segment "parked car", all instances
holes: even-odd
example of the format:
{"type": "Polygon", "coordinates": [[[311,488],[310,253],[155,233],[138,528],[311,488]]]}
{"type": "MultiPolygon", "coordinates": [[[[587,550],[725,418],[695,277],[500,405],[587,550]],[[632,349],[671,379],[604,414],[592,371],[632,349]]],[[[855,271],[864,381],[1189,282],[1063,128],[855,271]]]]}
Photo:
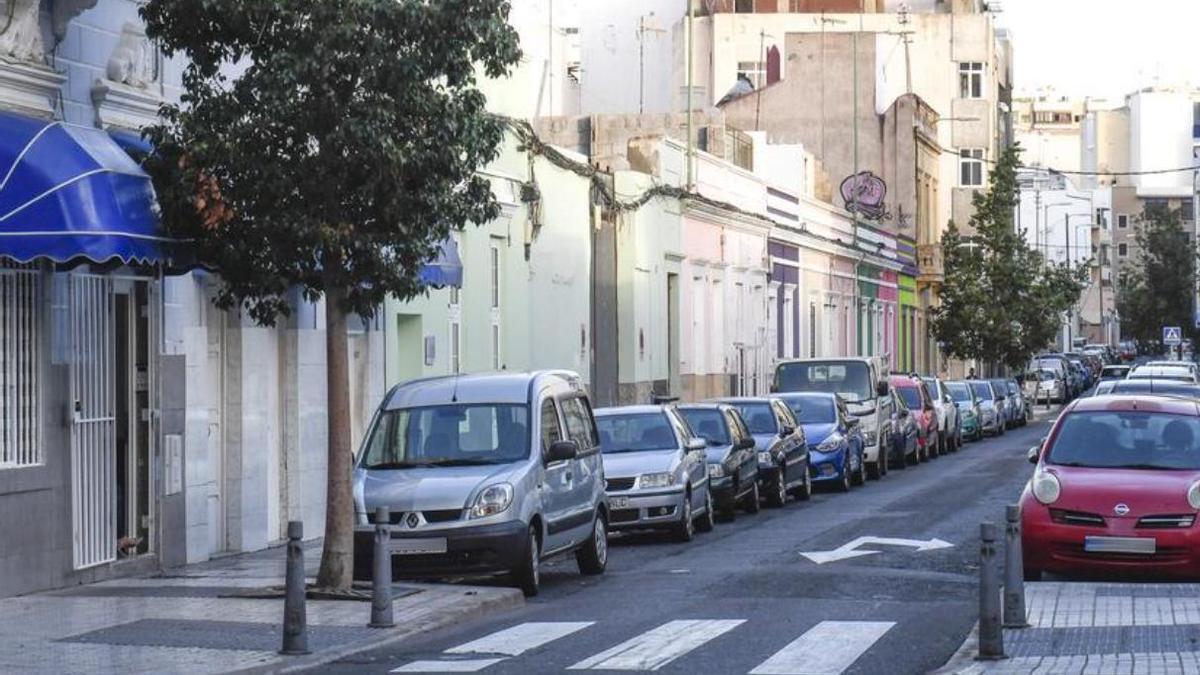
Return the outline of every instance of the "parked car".
{"type": "Polygon", "coordinates": [[[881,437],[882,430],[889,424],[893,410],[887,382],[887,368],[885,360],[880,357],[852,357],[848,358],[812,359],[785,361],[777,365],[772,389],[778,393],[801,392],[820,392],[837,394],[843,398],[850,413],[859,419],[865,443],[865,454],[868,478],[877,479],[886,473],[887,461],[880,461],[880,447],[886,447],[886,438],[881,437]]]}
{"type": "Polygon", "coordinates": [[[962,444],[961,416],[956,405],[951,398],[943,381],[933,377],[922,378],[931,397],[938,421],[939,437],[941,441],[941,452],[956,452],[962,444]]]}
{"type": "Polygon", "coordinates": [[[706,441],[706,458],[710,483],[709,487],[717,513],[731,520],[739,506],[748,513],[758,513],[760,506],[760,496],[758,476],[758,460],[754,438],[735,408],[726,404],[707,403],[678,406],[679,411],[695,434],[706,441]]]}
{"type": "Polygon", "coordinates": [[[889,382],[892,388],[897,391],[917,423],[920,433],[918,441],[921,462],[939,456],[940,441],[936,415],[930,395],[920,378],[906,375],[892,375],[889,382]]]}
{"type": "Polygon", "coordinates": [[[1022,546],[1026,578],[1039,579],[1043,572],[1125,574],[1194,579],[1200,575],[1200,533],[1194,525],[1200,505],[1200,412],[1195,402],[1157,397],[1119,395],[1084,399],[1072,404],[1061,414],[1047,439],[1029,451],[1029,460],[1037,466],[1021,498],[1022,546]]]}
{"type": "Polygon", "coordinates": [[[865,477],[864,441],[858,419],[850,414],[845,403],[836,394],[814,393],[780,394],[780,398],[788,406],[798,419],[808,443],[810,473],[814,483],[831,482],[842,492],[850,491],[851,485],[863,485],[865,477]]]}
{"type": "Polygon", "coordinates": [[[1127,380],[1102,383],[1098,386],[1108,385],[1107,394],[1148,395],[1180,397],[1200,401],[1200,385],[1182,381],[1145,379],[1127,380]]]}
{"type": "Polygon", "coordinates": [[[1008,401],[1010,416],[1010,423],[1018,427],[1023,427],[1027,425],[1028,417],[1031,413],[1031,409],[1017,380],[1012,378],[1002,380],[1008,392],[1008,401]]]}
{"type": "Polygon", "coordinates": [[[1135,360],[1137,356],[1137,347],[1135,341],[1122,341],[1119,346],[1119,357],[1122,362],[1129,363],[1135,360]]]}
{"type": "Polygon", "coordinates": [[[1093,386],[1096,375],[1092,370],[1090,365],[1080,355],[1072,353],[1063,354],[1072,365],[1077,374],[1075,395],[1093,386]]]}
{"type": "Polygon", "coordinates": [[[794,494],[798,499],[807,500],[811,494],[809,451],[804,430],[784,403],[777,398],[733,398],[720,401],[736,408],[755,439],[758,462],[758,478],[761,492],[765,495],[768,504],[774,507],[784,506],[789,494],[794,494]]]}
{"type": "Polygon", "coordinates": [[[1100,381],[1113,380],[1119,380],[1127,377],[1132,368],[1130,365],[1108,365],[1103,368],[1100,377],[1100,381]]]}
{"type": "Polygon", "coordinates": [[[398,577],[455,577],[508,574],[527,595],[536,595],[540,585],[540,564],[547,556],[573,552],[582,574],[603,574],[607,563],[609,506],[604,485],[604,470],[590,402],[579,375],[561,371],[438,377],[407,382],[394,387],[379,406],[358,457],[354,473],[356,512],[354,577],[370,579],[376,506],[390,508],[393,573],[398,577]]]}
{"type": "Polygon", "coordinates": [[[964,381],[953,381],[946,383],[946,388],[953,401],[961,420],[961,433],[963,438],[974,441],[983,438],[983,430],[981,424],[981,415],[978,397],[974,393],[970,385],[964,381]]]}
{"type": "Polygon", "coordinates": [[[1158,380],[1168,380],[1197,384],[1197,378],[1194,372],[1186,367],[1162,365],[1144,365],[1132,369],[1126,379],[1131,380],[1153,379],[1158,380]]]}
{"type": "Polygon", "coordinates": [[[1063,403],[1066,399],[1066,382],[1055,370],[1044,368],[1027,373],[1025,383],[1025,395],[1033,405],[1043,402],[1063,403]]]}
{"type": "Polygon", "coordinates": [[[894,388],[889,395],[892,399],[893,415],[889,425],[892,447],[892,453],[888,461],[889,465],[902,470],[921,461],[922,454],[919,443],[921,431],[917,417],[908,408],[904,399],[894,388]]]}
{"type": "Polygon", "coordinates": [[[1065,402],[1077,393],[1077,375],[1067,359],[1060,354],[1047,353],[1038,356],[1031,360],[1028,370],[1033,371],[1048,369],[1054,371],[1057,379],[1061,380],[1065,389],[1063,398],[1060,402],[1065,402]]]}
{"type": "Polygon", "coordinates": [[[695,436],[674,406],[654,405],[598,409],[595,414],[604,466],[606,491],[610,508],[609,528],[613,531],[666,529],[681,541],[690,541],[697,531],[712,531],[715,511],[709,485],[705,441],[695,436]]]}
{"type": "Polygon", "coordinates": [[[1003,435],[1006,430],[1004,413],[1000,406],[1004,399],[995,392],[991,383],[986,380],[970,380],[968,382],[979,401],[981,427],[984,435],[1003,435]]]}

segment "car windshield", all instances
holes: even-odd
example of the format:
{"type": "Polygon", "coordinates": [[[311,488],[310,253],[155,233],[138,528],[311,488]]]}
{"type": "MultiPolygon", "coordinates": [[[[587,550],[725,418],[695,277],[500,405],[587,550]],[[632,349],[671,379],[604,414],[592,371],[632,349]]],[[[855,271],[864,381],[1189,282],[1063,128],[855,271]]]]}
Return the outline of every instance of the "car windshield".
{"type": "Polygon", "coordinates": [[[597,415],[596,420],[602,452],[606,454],[643,451],[676,449],[678,445],[676,435],[665,413],[640,413],[638,414],[615,414],[597,415]]]}
{"type": "Polygon", "coordinates": [[[896,387],[896,390],[904,400],[908,408],[918,410],[922,408],[922,403],[920,394],[917,388],[913,387],[896,387]]]}
{"type": "Polygon", "coordinates": [[[961,383],[949,383],[946,387],[949,394],[955,402],[972,402],[972,397],[971,391],[968,385],[961,383]]]}
{"type": "Polygon", "coordinates": [[[694,432],[711,445],[729,445],[730,439],[723,418],[722,412],[714,408],[682,408],[680,412],[694,432]]]}
{"type": "Polygon", "coordinates": [[[1006,394],[1006,387],[1003,381],[994,381],[993,384],[994,398],[997,400],[1005,398],[1006,394]]]}
{"type": "Polygon", "coordinates": [[[925,383],[927,390],[932,398],[939,399],[938,392],[937,380],[933,378],[921,378],[924,383],[925,383]]]}
{"type": "Polygon", "coordinates": [[[786,399],[785,401],[795,414],[801,424],[830,424],[836,421],[835,405],[833,399],[822,396],[812,396],[810,397],[799,397],[786,399]]]}
{"type": "Polygon", "coordinates": [[[1172,470],[1200,470],[1200,417],[1141,411],[1097,411],[1071,414],[1064,420],[1047,457],[1051,464],[1099,468],[1163,469],[1172,470]]]}
{"type": "Polygon", "coordinates": [[[427,407],[398,409],[380,412],[361,457],[361,467],[368,469],[398,469],[424,467],[511,463],[526,458],[529,453],[529,428],[527,407],[520,404],[449,404],[427,407]]]}
{"type": "Polygon", "coordinates": [[[1102,376],[1107,377],[1123,377],[1128,374],[1130,368],[1126,366],[1108,366],[1103,369],[1102,376]]]}
{"type": "Polygon", "coordinates": [[[847,361],[843,362],[812,362],[786,363],[779,365],[776,373],[778,390],[782,392],[794,392],[813,391],[840,394],[848,403],[861,403],[874,398],[874,393],[870,380],[870,371],[867,365],[861,362],[847,361]]]}
{"type": "Polygon", "coordinates": [[[1200,398],[1200,387],[1191,384],[1164,380],[1128,380],[1110,381],[1100,384],[1108,386],[1106,392],[1125,394],[1150,394],[1164,396],[1177,396],[1189,398],[1200,398]]]}
{"type": "Polygon", "coordinates": [[[752,403],[744,402],[732,403],[742,416],[751,434],[757,435],[778,433],[776,418],[770,404],[761,402],[752,403]]]}
{"type": "Polygon", "coordinates": [[[977,382],[970,385],[976,396],[981,399],[986,401],[992,399],[992,393],[988,384],[981,382],[977,382]]]}

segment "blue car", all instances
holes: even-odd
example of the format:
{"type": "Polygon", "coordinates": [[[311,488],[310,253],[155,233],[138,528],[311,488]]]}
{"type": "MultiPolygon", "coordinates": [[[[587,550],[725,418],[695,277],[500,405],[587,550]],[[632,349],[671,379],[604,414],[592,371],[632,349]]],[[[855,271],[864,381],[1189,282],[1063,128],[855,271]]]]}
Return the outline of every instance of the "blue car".
{"type": "Polygon", "coordinates": [[[830,393],[807,392],[776,394],[793,412],[803,428],[809,449],[809,469],[814,483],[833,483],[841,492],[849,491],[851,485],[862,485],[865,478],[864,439],[857,419],[849,413],[845,403],[838,395],[830,393]]]}

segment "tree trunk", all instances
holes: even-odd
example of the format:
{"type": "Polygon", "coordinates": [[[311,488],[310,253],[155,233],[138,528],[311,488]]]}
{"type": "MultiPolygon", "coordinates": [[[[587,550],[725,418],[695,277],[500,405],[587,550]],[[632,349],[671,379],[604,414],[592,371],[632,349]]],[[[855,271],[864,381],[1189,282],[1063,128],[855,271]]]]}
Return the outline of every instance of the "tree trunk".
{"type": "Polygon", "coordinates": [[[327,405],[328,425],[327,496],[323,551],[316,586],[330,589],[349,590],[352,584],[354,512],[352,490],[352,451],[350,444],[349,375],[346,321],[347,317],[343,300],[346,292],[335,284],[327,284],[325,293],[327,372],[327,405]]]}

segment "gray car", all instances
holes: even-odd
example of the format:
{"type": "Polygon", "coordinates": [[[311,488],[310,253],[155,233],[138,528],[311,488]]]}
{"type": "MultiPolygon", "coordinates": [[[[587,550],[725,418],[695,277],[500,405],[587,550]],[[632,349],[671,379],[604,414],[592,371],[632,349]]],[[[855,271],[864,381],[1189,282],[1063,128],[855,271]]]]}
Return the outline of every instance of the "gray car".
{"type": "Polygon", "coordinates": [[[706,451],[711,493],[717,513],[732,520],[738,507],[751,514],[760,511],[759,468],[755,441],[739,412],[729,404],[709,404],[679,405],[679,411],[695,434],[704,439],[707,445],[706,451]]]}
{"type": "Polygon", "coordinates": [[[376,506],[390,509],[392,572],[398,578],[454,577],[508,574],[529,597],[540,590],[540,562],[551,555],[574,553],[582,574],[600,574],[606,569],[609,510],[598,438],[588,397],[578,374],[563,371],[450,376],[411,381],[393,387],[378,409],[356,461],[354,488],[356,515],[354,577],[370,578],[376,506]]]}
{"type": "Polygon", "coordinates": [[[682,541],[691,541],[696,530],[711,531],[714,525],[714,512],[706,462],[706,441],[696,437],[673,406],[654,405],[598,409],[596,415],[603,456],[607,492],[611,509],[610,530],[667,529],[682,541]]]}

